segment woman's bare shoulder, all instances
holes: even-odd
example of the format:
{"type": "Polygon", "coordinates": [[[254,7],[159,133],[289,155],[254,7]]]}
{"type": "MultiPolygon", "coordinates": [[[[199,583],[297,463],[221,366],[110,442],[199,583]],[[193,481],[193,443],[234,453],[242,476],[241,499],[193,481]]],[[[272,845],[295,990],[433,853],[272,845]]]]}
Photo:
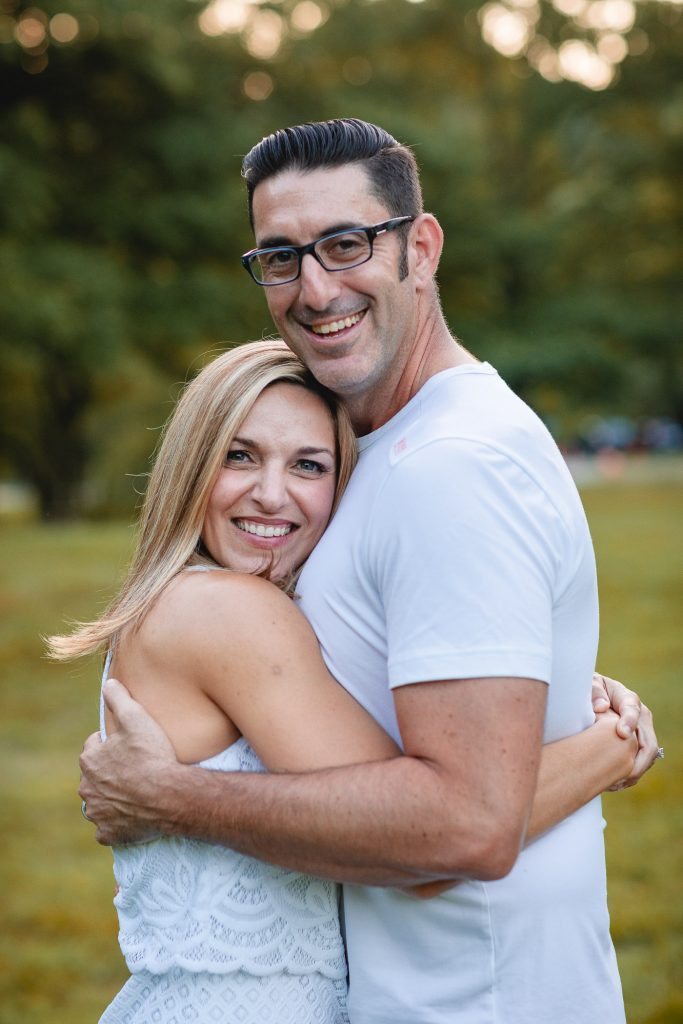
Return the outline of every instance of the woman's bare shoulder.
{"type": "Polygon", "coordinates": [[[254,642],[276,623],[281,628],[310,631],[310,627],[291,599],[274,584],[263,578],[238,572],[217,569],[209,571],[183,572],[170,583],[148,614],[143,625],[145,633],[152,634],[162,633],[172,646],[186,645],[189,633],[197,632],[205,642],[214,627],[223,634],[227,623],[235,636],[246,629],[254,642]]]}

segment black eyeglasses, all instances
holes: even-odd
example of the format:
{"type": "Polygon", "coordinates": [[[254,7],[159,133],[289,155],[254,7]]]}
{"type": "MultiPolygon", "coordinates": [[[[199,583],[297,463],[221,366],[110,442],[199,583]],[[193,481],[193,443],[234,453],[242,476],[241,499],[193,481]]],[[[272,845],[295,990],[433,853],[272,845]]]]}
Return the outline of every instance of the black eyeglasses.
{"type": "Polygon", "coordinates": [[[373,254],[373,242],[381,234],[391,231],[414,220],[415,216],[402,216],[368,227],[358,227],[326,234],[313,242],[303,246],[277,246],[251,250],[241,257],[241,262],[256,283],[265,287],[291,283],[300,277],[302,260],[305,254],[311,254],[326,271],[337,272],[354,268],[370,260],[373,254]]]}

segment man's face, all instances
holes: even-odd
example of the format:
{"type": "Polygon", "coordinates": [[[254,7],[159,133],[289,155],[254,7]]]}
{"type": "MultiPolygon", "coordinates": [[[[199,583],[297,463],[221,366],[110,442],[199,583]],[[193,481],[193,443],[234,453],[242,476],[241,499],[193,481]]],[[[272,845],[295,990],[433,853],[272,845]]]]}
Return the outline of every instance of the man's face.
{"type": "MultiPolygon", "coordinates": [[[[339,272],[327,272],[309,253],[303,258],[300,278],[291,283],[264,289],[272,318],[283,339],[299,355],[319,381],[348,400],[369,396],[390,376],[400,375],[414,336],[416,298],[410,275],[399,281],[401,242],[398,230],[379,236],[374,242],[372,258],[361,266],[339,272]]],[[[311,172],[285,171],[258,184],[253,196],[253,213],[257,247],[308,244],[322,235],[349,227],[371,226],[395,216],[370,192],[368,174],[357,164],[311,172]]]]}

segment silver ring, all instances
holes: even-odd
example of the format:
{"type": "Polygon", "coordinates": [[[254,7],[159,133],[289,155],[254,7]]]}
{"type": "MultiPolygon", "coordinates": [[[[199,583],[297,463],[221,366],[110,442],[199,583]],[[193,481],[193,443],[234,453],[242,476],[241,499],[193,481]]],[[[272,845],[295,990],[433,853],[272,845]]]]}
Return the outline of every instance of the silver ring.
{"type": "Polygon", "coordinates": [[[663,747],[659,747],[656,754],[656,759],[664,759],[664,749],[663,747]]]}
{"type": "Polygon", "coordinates": [[[86,803],[84,799],[81,804],[81,812],[83,817],[86,821],[91,822],[91,820],[88,816],[86,810],[86,803]]]}

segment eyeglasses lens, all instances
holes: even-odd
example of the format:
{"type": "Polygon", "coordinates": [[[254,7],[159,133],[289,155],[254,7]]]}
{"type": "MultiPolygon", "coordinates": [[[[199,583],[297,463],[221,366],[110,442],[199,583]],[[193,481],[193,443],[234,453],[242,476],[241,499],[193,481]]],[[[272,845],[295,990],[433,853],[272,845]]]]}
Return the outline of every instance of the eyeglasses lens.
{"type": "MultiPolygon", "coordinates": [[[[358,230],[326,236],[317,241],[314,247],[315,256],[327,271],[338,271],[351,268],[369,260],[372,254],[372,245],[366,233],[358,230]]],[[[250,260],[250,270],[258,282],[268,284],[285,284],[298,278],[300,256],[296,249],[283,247],[264,250],[253,255],[250,260]]]]}
{"type": "Polygon", "coordinates": [[[295,279],[298,274],[298,255],[295,250],[283,248],[263,251],[252,256],[249,262],[251,273],[257,281],[268,284],[285,283],[295,279]]]}
{"type": "Polygon", "coordinates": [[[371,244],[365,232],[348,232],[321,239],[317,244],[315,251],[324,267],[329,270],[340,270],[357,265],[369,259],[371,255],[371,244]]]}

